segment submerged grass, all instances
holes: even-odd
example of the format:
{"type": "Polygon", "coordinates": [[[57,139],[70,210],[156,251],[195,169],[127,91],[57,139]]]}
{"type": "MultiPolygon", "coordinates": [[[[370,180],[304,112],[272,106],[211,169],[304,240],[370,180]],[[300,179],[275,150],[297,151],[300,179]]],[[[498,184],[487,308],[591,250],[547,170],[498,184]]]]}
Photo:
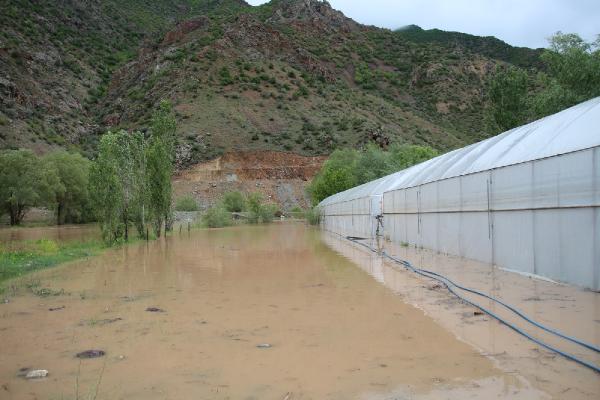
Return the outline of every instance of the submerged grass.
{"type": "Polygon", "coordinates": [[[52,240],[46,239],[39,239],[41,240],[19,242],[14,248],[7,249],[0,243],[0,293],[3,289],[3,283],[10,279],[19,277],[31,272],[60,264],[74,260],[96,255],[106,247],[102,242],[98,241],[68,242],[59,244],[52,240]]]}

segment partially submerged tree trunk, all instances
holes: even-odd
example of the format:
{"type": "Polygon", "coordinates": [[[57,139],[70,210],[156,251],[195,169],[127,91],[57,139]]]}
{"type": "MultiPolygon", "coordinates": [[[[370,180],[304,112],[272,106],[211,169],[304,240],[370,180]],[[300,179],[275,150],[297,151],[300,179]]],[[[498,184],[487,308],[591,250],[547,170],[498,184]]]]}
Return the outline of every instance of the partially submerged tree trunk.
{"type": "Polygon", "coordinates": [[[173,228],[174,220],[172,213],[165,215],[165,232],[171,232],[173,228]]]}
{"type": "Polygon", "coordinates": [[[15,213],[14,209],[11,208],[10,211],[10,225],[12,226],[17,225],[16,213],[15,213]]]}
{"type": "Polygon", "coordinates": [[[26,211],[26,207],[22,205],[10,206],[10,224],[11,226],[20,225],[25,215],[26,211]]]}
{"type": "Polygon", "coordinates": [[[162,220],[158,219],[153,223],[154,232],[157,238],[160,238],[162,229],[162,220]]]}
{"type": "Polygon", "coordinates": [[[63,212],[64,206],[63,204],[59,202],[57,206],[56,217],[56,221],[57,225],[62,225],[64,221],[63,220],[63,212]]]}
{"type": "Polygon", "coordinates": [[[128,241],[128,218],[127,213],[125,213],[123,214],[124,230],[124,235],[125,241],[128,241]]]}

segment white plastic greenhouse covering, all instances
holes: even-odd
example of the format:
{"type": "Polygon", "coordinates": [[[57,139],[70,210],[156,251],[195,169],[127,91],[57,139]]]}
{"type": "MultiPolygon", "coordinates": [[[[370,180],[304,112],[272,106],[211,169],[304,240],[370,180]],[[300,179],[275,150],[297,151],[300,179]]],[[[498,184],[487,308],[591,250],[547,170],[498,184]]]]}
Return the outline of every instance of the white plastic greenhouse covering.
{"type": "Polygon", "coordinates": [[[340,234],[367,237],[375,236],[378,224],[375,216],[383,214],[383,227],[379,233],[391,240],[490,263],[503,268],[541,276],[599,290],[600,286],[600,96],[563,111],[480,142],[445,154],[412,167],[328,197],[319,204],[323,228],[340,234]]]}

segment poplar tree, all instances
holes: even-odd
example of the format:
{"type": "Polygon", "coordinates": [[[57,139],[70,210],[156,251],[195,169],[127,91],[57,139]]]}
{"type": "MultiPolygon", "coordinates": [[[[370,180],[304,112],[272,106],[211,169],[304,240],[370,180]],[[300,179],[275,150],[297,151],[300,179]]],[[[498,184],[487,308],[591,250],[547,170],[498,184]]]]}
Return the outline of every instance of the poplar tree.
{"type": "Polygon", "coordinates": [[[129,133],[123,130],[115,133],[110,132],[102,136],[98,156],[91,169],[90,176],[90,189],[93,206],[101,226],[104,240],[110,244],[120,239],[129,240],[129,224],[137,219],[145,199],[143,174],[145,170],[141,164],[144,140],[143,135],[139,132],[129,133]]]}
{"type": "Polygon", "coordinates": [[[140,132],[129,133],[124,131],[106,134],[101,138],[98,157],[91,168],[90,179],[90,194],[96,215],[101,225],[104,239],[107,243],[113,243],[121,239],[128,240],[130,224],[134,224],[140,236],[144,236],[147,224],[151,224],[156,237],[160,237],[164,226],[165,231],[169,230],[172,223],[172,190],[171,179],[173,174],[175,157],[175,135],[176,125],[170,103],[162,102],[153,117],[149,138],[140,132]]]}
{"type": "Polygon", "coordinates": [[[175,134],[176,128],[176,123],[170,102],[162,101],[158,109],[154,114],[152,119],[150,143],[147,152],[147,180],[150,214],[155,235],[160,238],[163,224],[166,232],[170,230],[172,225],[172,206],[171,202],[172,192],[171,180],[173,173],[175,160],[176,138],[175,134]]]}

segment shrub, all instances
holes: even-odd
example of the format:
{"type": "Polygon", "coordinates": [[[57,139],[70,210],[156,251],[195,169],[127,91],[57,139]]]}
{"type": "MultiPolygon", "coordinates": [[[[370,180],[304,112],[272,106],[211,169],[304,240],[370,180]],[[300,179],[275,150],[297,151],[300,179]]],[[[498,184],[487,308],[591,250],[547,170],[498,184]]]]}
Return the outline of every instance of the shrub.
{"type": "Polygon", "coordinates": [[[305,215],[305,217],[307,221],[310,225],[319,225],[321,216],[320,211],[320,210],[316,207],[306,210],[305,215]]]}
{"type": "Polygon", "coordinates": [[[186,195],[181,197],[176,200],[175,209],[177,211],[197,211],[198,209],[198,204],[197,204],[195,199],[190,195],[186,195]]]}
{"type": "Polygon", "coordinates": [[[265,223],[267,223],[272,222],[276,215],[281,215],[281,212],[279,210],[277,205],[273,204],[265,204],[261,207],[260,214],[260,222],[265,223]]]}
{"type": "Polygon", "coordinates": [[[224,66],[219,72],[219,76],[220,82],[222,86],[226,86],[232,84],[234,80],[228,68],[224,66]]]}
{"type": "Polygon", "coordinates": [[[277,210],[276,206],[272,204],[263,204],[263,199],[261,193],[252,193],[248,195],[246,202],[248,214],[248,223],[267,223],[272,221],[277,210]]]}
{"type": "Polygon", "coordinates": [[[228,192],[224,194],[222,200],[224,208],[229,212],[239,212],[244,211],[246,206],[245,201],[243,196],[240,192],[236,191],[231,191],[233,192],[228,192]]]}
{"type": "Polygon", "coordinates": [[[230,226],[233,222],[230,214],[220,203],[208,209],[202,217],[202,225],[209,228],[217,228],[221,227],[230,226]]]}

